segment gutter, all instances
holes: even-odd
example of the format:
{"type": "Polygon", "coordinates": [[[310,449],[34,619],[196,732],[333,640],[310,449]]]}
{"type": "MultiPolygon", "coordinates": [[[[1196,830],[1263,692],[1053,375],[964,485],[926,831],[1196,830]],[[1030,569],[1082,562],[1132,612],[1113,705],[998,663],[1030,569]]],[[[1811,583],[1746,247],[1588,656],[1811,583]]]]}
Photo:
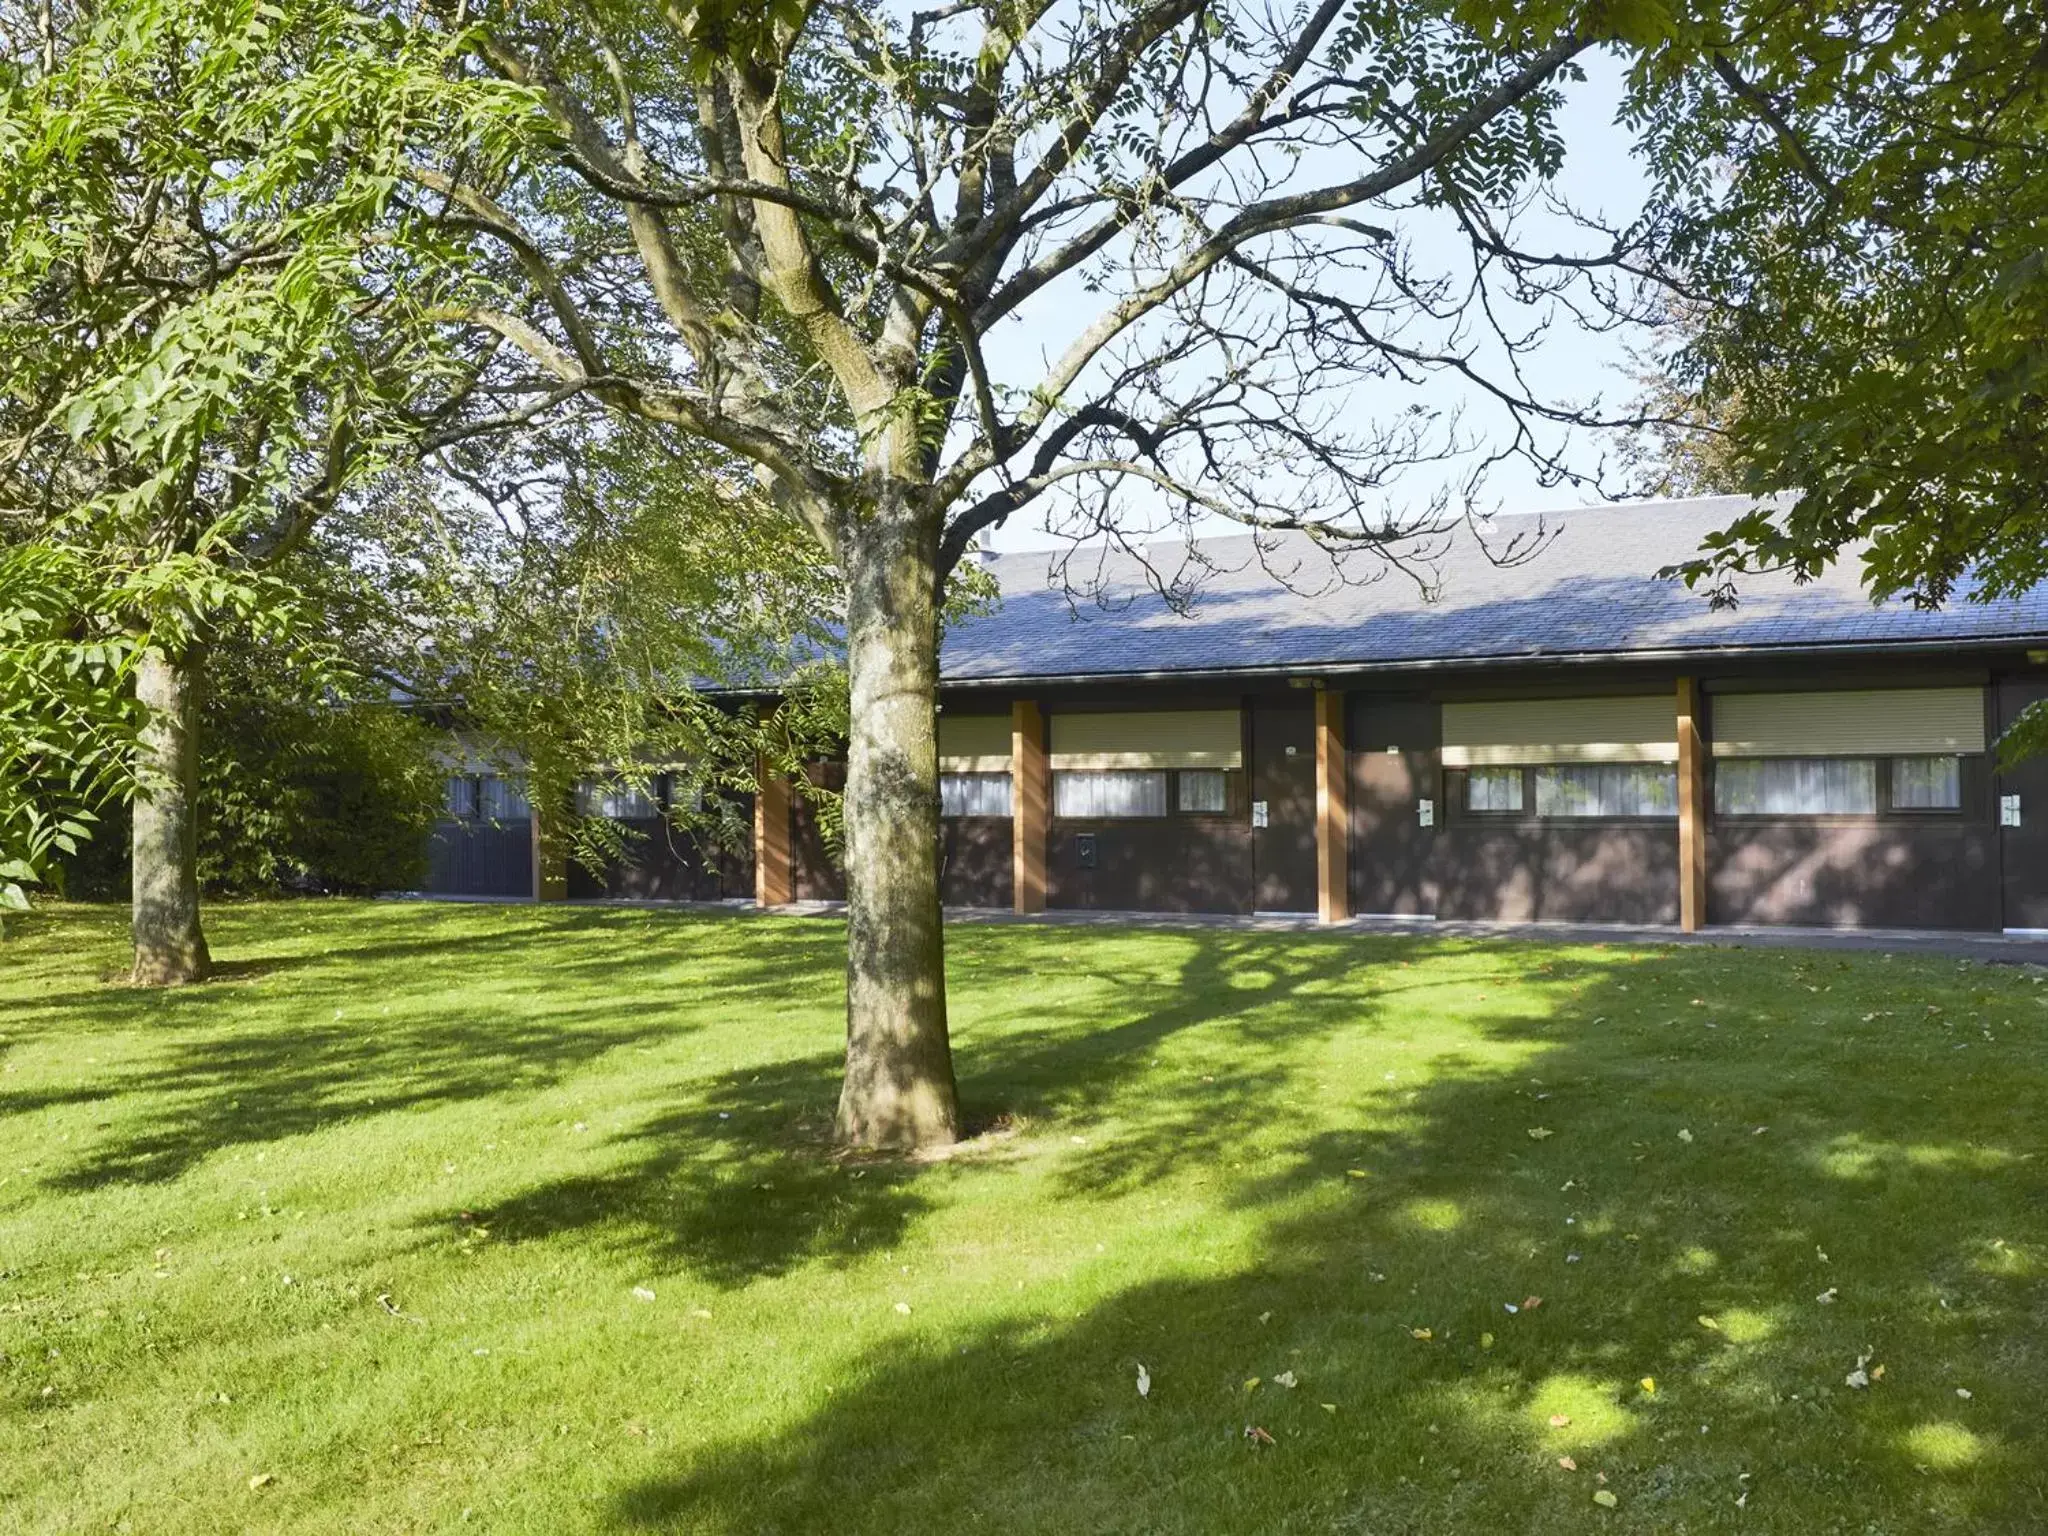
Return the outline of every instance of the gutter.
{"type": "Polygon", "coordinates": [[[941,690],[1175,681],[1227,681],[1235,679],[1435,674],[1452,671],[1518,667],[1674,663],[1817,656],[1856,658],[1999,651],[2024,647],[2047,636],[2033,636],[1875,643],[1784,644],[1572,653],[1543,653],[1370,662],[1301,662],[1235,667],[1045,674],[1017,674],[938,679],[941,690]]]}

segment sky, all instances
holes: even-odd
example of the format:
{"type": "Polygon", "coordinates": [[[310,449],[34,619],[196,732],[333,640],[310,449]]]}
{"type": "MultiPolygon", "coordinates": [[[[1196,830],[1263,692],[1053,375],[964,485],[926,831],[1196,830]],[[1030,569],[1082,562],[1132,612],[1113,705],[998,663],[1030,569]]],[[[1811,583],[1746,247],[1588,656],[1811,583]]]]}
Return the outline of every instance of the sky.
{"type": "MultiPolygon", "coordinates": [[[[1633,214],[1647,191],[1647,179],[1633,158],[1630,132],[1613,120],[1621,94],[1619,66],[1607,57],[1588,60],[1585,82],[1571,86],[1561,120],[1567,151],[1559,186],[1569,202],[1620,223],[1633,214]]],[[[1636,394],[1629,348],[1647,339],[1641,334],[1597,334],[1567,325],[1555,330],[1540,344],[1535,365],[1545,393],[1583,401],[1598,396],[1612,406],[1636,394]]],[[[1048,292],[1013,326],[990,339],[990,364],[998,376],[1027,384],[1042,372],[1044,361],[1092,319],[1106,300],[1071,283],[1048,292]]],[[[1479,505],[1507,513],[1552,511],[1597,502],[1597,492],[1572,485],[1543,487],[1531,467],[1514,461],[1493,470],[1479,505]]],[[[1487,416],[1484,396],[1473,385],[1441,378],[1422,392],[1382,387],[1353,393],[1343,409],[1362,418],[1384,418],[1418,399],[1434,407],[1465,407],[1477,421],[1487,416]]],[[[1001,551],[1049,548],[1064,542],[1046,524],[1057,509],[1044,499],[983,536],[983,547],[1001,551]]],[[[1463,235],[1410,216],[1400,228],[1426,263],[1433,249],[1451,255],[1464,246],[1463,235]]],[[[1410,476],[1391,495],[1423,504],[1434,489],[1462,478],[1456,468],[1433,467],[1410,476]]],[[[1613,440],[1586,439],[1574,444],[1573,463],[1589,471],[1613,451],[1613,440]]],[[[1202,533],[1242,532],[1227,520],[1211,518],[1196,530],[1202,533]]],[[[1326,178],[1334,167],[1305,162],[1309,173],[1326,178]]],[[[1572,236],[1560,224],[1552,230],[1561,248],[1572,236]]]]}

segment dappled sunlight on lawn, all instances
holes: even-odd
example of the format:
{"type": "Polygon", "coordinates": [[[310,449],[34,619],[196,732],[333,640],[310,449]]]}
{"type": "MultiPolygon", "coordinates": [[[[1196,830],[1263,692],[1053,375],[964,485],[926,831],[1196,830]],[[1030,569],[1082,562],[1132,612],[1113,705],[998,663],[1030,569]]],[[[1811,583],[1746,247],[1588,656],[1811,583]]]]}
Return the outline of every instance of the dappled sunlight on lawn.
{"type": "MultiPolygon", "coordinates": [[[[972,1139],[942,1158],[840,1159],[825,1145],[838,1078],[840,931],[833,921],[309,903],[225,910],[216,947],[246,972],[171,996],[100,984],[113,915],[53,917],[0,969],[0,1309],[25,1342],[0,1362],[0,1385],[37,1428],[0,1446],[0,1488],[49,1525],[108,1524],[174,1486],[248,1497],[246,1476],[275,1465],[262,1523],[305,1531],[481,1521],[496,1530],[1514,1530],[2031,1531],[2048,1498],[2048,1448],[2035,1397],[2048,1372],[2042,987],[2027,974],[1862,956],[1576,948],[1322,934],[973,928],[949,934],[953,1030],[972,1139]]],[[[159,1504],[158,1530],[218,1530],[218,1510],[159,1504]]]]}

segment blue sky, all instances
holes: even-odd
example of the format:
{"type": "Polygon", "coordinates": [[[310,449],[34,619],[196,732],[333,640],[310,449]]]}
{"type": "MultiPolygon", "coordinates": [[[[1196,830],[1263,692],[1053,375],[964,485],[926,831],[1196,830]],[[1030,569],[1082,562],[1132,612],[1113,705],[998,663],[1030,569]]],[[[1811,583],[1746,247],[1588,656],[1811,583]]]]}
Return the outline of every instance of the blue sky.
{"type": "MultiPolygon", "coordinates": [[[[1559,186],[1568,202],[1619,223],[1632,215],[1646,193],[1646,177],[1632,156],[1631,135],[1613,120],[1621,93],[1619,69],[1613,59],[1598,57],[1588,62],[1586,82],[1571,86],[1561,124],[1568,149],[1559,186]]],[[[1535,375],[1545,396],[1620,404],[1635,394],[1628,347],[1643,345],[1645,334],[1593,334],[1567,321],[1544,340],[1535,356],[1535,375]]],[[[1047,292],[1021,322],[991,340],[990,361],[999,376],[1023,385],[1035,381],[1044,359],[1091,320],[1107,299],[1070,284],[1047,292]]],[[[1512,513],[1560,509],[1600,499],[1593,491],[1571,486],[1544,488],[1526,465],[1511,463],[1495,468],[1479,504],[1512,513]]],[[[1343,409],[1362,420],[1382,418],[1418,401],[1437,408],[1465,406],[1475,419],[1485,417],[1484,397],[1470,384],[1441,379],[1422,391],[1382,386],[1352,392],[1343,409]]],[[[1042,501],[983,538],[988,547],[1005,550],[1049,547],[1061,541],[1047,529],[1048,503],[1042,501]]],[[[1404,216],[1399,230],[1424,262],[1434,264],[1433,252],[1450,258],[1463,248],[1463,235],[1418,216],[1404,216]]],[[[1390,493],[1390,500],[1412,499],[1419,506],[1438,487],[1461,478],[1456,469],[1438,466],[1413,473],[1390,493]]],[[[1614,442],[1589,438],[1575,441],[1571,454],[1574,465],[1591,472],[1605,451],[1611,461],[1614,442]]],[[[1552,236],[1552,248],[1588,248],[1588,237],[1557,224],[1547,227],[1532,223],[1530,233],[1552,236]]],[[[1333,167],[1305,161],[1306,175],[1328,176],[1333,167]]],[[[1239,531],[1227,522],[1213,519],[1201,532],[1239,531]]]]}

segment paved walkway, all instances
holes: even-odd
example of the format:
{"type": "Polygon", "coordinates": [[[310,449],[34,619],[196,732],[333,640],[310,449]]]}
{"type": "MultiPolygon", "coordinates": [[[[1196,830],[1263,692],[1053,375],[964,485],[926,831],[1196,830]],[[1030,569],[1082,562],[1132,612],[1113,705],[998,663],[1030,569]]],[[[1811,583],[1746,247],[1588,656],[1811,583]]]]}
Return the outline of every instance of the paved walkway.
{"type": "MultiPolygon", "coordinates": [[[[2004,934],[1968,931],[1778,927],[1743,925],[1717,926],[1691,935],[1669,926],[1378,918],[1358,918],[1324,928],[1312,914],[1266,913],[1252,915],[1060,910],[1025,916],[1006,909],[951,908],[947,921],[962,924],[1117,927],[1239,931],[1324,931],[1445,938],[1525,940],[1554,943],[1695,945],[1938,954],[1992,963],[2048,965],[2048,935],[2004,934]]],[[[691,902],[620,899],[581,899],[564,905],[751,914],[761,911],[751,900],[691,902]]],[[[786,915],[835,915],[845,910],[842,902],[802,902],[775,910],[786,915]]],[[[526,905],[525,898],[434,897],[410,893],[394,898],[526,905]]]]}

